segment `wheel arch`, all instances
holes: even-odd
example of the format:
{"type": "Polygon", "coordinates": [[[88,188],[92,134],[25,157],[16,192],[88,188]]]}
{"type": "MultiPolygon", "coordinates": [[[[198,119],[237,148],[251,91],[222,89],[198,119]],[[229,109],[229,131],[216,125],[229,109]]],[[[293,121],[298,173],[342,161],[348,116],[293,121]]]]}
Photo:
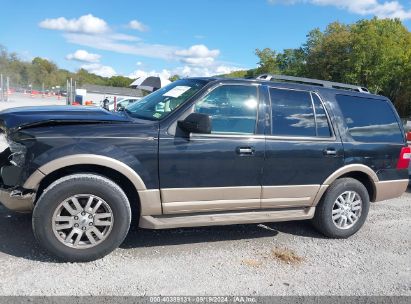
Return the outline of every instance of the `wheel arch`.
{"type": "Polygon", "coordinates": [[[160,195],[158,189],[147,189],[145,184],[140,175],[126,164],[118,160],[106,156],[91,154],[78,154],[58,158],[47,163],[38,168],[25,182],[24,188],[37,190],[37,198],[54,180],[70,174],[85,172],[98,174],[106,177],[117,183],[126,193],[129,199],[132,208],[137,208],[140,215],[152,214],[154,215],[161,214],[161,206],[160,195]]]}
{"type": "Polygon", "coordinates": [[[370,202],[375,202],[377,198],[377,193],[378,191],[377,186],[379,182],[379,179],[376,173],[369,167],[365,165],[359,164],[351,164],[340,168],[334,172],[324,181],[319,190],[316,196],[314,201],[313,206],[316,206],[321,199],[325,193],[327,189],[332,183],[338,179],[346,177],[350,177],[355,179],[362,183],[366,188],[370,198],[370,202]]]}

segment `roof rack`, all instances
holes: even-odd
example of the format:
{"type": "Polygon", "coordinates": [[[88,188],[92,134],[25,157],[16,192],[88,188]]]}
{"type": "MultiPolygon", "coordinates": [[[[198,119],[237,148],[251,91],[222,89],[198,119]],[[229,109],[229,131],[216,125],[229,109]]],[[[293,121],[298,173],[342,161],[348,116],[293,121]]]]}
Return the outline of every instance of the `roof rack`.
{"type": "Polygon", "coordinates": [[[370,93],[368,89],[360,86],[341,83],[335,82],[326,81],[314,79],[299,77],[281,75],[269,74],[263,74],[256,77],[256,79],[261,80],[268,80],[266,81],[278,80],[287,82],[291,82],[305,84],[321,86],[327,88],[342,89],[355,91],[365,93],[370,93]]]}

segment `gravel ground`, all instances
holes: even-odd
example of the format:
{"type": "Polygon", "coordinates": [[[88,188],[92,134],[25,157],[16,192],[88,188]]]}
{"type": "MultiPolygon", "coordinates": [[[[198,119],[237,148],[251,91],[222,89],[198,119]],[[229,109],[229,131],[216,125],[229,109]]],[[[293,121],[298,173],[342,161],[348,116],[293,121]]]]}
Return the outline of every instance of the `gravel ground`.
{"type": "Polygon", "coordinates": [[[15,214],[0,208],[0,295],[239,295],[411,295],[411,255],[410,251],[411,193],[411,188],[401,198],[373,204],[366,224],[357,234],[346,240],[325,239],[315,231],[308,222],[273,223],[262,225],[242,225],[200,228],[191,228],[156,231],[135,229],[131,231],[122,246],[110,255],[98,261],[83,264],[59,263],[42,251],[33,239],[30,215],[15,214]],[[292,260],[288,263],[283,260],[288,258],[292,260]]]}
{"type": "MultiPolygon", "coordinates": [[[[30,215],[12,213],[0,206],[0,295],[256,295],[411,295],[411,254],[410,250],[411,232],[411,187],[401,198],[377,203],[372,205],[366,224],[357,234],[346,240],[326,239],[316,232],[308,222],[273,223],[262,225],[242,225],[200,228],[191,228],[156,231],[135,229],[131,231],[122,246],[110,255],[98,261],[83,264],[59,263],[40,249],[33,238],[30,215]]],[[[36,104],[35,100],[28,99],[14,104],[19,105],[36,104]]],[[[59,101],[41,100],[41,104],[63,104],[59,101]]]]}

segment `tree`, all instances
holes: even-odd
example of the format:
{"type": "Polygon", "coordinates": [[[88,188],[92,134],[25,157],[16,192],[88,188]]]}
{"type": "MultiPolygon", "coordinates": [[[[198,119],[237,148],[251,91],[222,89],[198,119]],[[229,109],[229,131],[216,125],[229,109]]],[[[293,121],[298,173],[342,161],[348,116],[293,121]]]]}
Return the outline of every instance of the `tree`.
{"type": "Polygon", "coordinates": [[[323,33],[316,30],[310,33],[304,48],[307,66],[305,76],[309,77],[361,85],[367,87],[373,92],[387,96],[393,101],[401,115],[407,115],[411,100],[409,93],[411,89],[410,83],[411,47],[411,34],[399,19],[379,19],[375,18],[370,20],[362,20],[350,25],[335,23],[330,24],[323,33]]]}
{"type": "Polygon", "coordinates": [[[289,75],[294,76],[302,76],[306,74],[306,57],[303,48],[299,48],[297,49],[287,49],[277,55],[277,63],[281,74],[289,75]]]}
{"type": "Polygon", "coordinates": [[[176,74],[174,75],[173,75],[168,79],[172,82],[176,81],[182,78],[178,75],[176,74]]]}
{"type": "Polygon", "coordinates": [[[254,52],[259,59],[258,68],[249,70],[245,73],[246,77],[253,77],[263,73],[279,73],[287,75],[299,76],[355,84],[367,87],[373,92],[387,96],[391,99],[402,117],[411,115],[411,34],[399,19],[380,19],[374,18],[370,20],[361,20],[356,23],[347,25],[337,22],[329,24],[323,32],[318,29],[314,29],[308,33],[306,42],[300,48],[292,49],[287,49],[282,52],[278,53],[268,48],[262,50],[258,49],[254,52]]]}
{"type": "Polygon", "coordinates": [[[110,86],[128,87],[133,80],[127,77],[121,76],[114,76],[110,78],[98,76],[98,75],[91,73],[84,69],[80,69],[75,73],[73,73],[63,69],[59,69],[56,64],[46,59],[40,57],[36,57],[30,62],[22,61],[16,53],[9,53],[5,47],[0,44],[0,68],[1,72],[10,78],[11,84],[13,86],[27,87],[31,84],[33,88],[40,89],[44,85],[45,89],[48,89],[54,86],[65,86],[67,78],[72,78],[77,81],[78,85],[87,84],[109,85],[110,86]]]}
{"type": "Polygon", "coordinates": [[[131,78],[123,76],[111,76],[106,82],[107,85],[117,87],[129,87],[130,85],[133,81],[131,78]]]}
{"type": "Polygon", "coordinates": [[[308,35],[308,39],[306,43],[306,75],[313,78],[343,82],[347,80],[347,75],[351,73],[350,60],[352,56],[352,40],[349,26],[336,22],[335,22],[326,27],[325,33],[321,33],[315,30],[308,35]]]}
{"type": "Polygon", "coordinates": [[[258,65],[259,65],[255,72],[255,73],[260,74],[267,73],[276,74],[280,71],[279,70],[276,52],[268,48],[266,48],[262,50],[258,49],[255,50],[255,53],[259,59],[258,65]]]}

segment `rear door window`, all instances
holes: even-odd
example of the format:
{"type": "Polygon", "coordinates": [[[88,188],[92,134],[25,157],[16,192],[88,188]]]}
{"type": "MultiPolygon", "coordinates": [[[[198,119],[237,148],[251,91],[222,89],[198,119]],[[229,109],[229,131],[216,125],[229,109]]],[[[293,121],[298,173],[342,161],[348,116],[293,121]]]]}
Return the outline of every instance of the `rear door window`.
{"type": "Polygon", "coordinates": [[[315,111],[316,117],[317,132],[317,136],[322,137],[331,137],[332,135],[331,130],[327,116],[326,112],[322,103],[320,99],[317,94],[312,94],[313,99],[313,103],[315,111]]]}
{"type": "Polygon", "coordinates": [[[398,122],[392,107],[388,103],[388,101],[381,99],[375,99],[344,95],[337,95],[336,99],[344,117],[349,133],[354,140],[362,142],[374,142],[372,143],[385,142],[401,143],[405,141],[398,122]]]}
{"type": "Polygon", "coordinates": [[[272,109],[272,135],[276,136],[297,137],[331,137],[332,135],[326,112],[318,96],[307,91],[292,90],[284,89],[270,88],[270,94],[272,109]]]}

